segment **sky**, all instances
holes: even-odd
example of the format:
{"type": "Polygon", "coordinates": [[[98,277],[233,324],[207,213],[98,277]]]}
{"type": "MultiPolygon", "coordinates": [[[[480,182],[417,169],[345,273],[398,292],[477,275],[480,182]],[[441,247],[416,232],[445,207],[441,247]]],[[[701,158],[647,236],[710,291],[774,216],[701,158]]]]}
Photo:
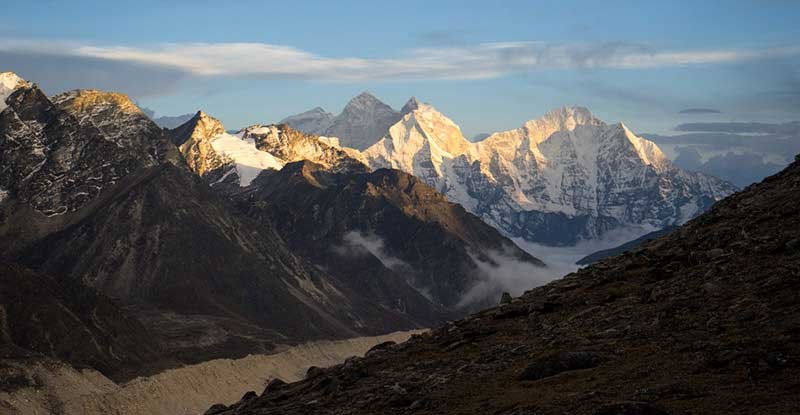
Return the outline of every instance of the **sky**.
{"type": "Polygon", "coordinates": [[[82,1],[31,1],[6,4],[0,17],[0,71],[12,70],[52,94],[74,88],[96,88],[126,93],[159,116],[178,115],[202,109],[222,120],[228,130],[273,121],[319,106],[337,114],[351,97],[367,90],[397,109],[412,95],[433,105],[460,125],[466,136],[515,128],[553,108],[566,105],[583,105],[606,122],[623,122],[637,133],[670,134],[678,124],[698,122],[749,122],[782,123],[800,118],[800,2],[779,0],[707,2],[689,1],[400,1],[138,1],[134,2],[82,1]]]}

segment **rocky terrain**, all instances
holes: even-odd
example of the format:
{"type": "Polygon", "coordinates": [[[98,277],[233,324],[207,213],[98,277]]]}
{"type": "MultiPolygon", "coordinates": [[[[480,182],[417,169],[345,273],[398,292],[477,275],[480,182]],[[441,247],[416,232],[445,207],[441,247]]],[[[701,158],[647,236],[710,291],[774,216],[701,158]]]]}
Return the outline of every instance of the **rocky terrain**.
{"type": "Polygon", "coordinates": [[[646,242],[655,239],[676,229],[675,227],[668,227],[666,228],[657,230],[646,234],[640,237],[611,248],[598,251],[585,256],[576,261],[576,265],[588,265],[609,257],[615,256],[636,248],[646,242]]]}
{"type": "MultiPolygon", "coordinates": [[[[10,264],[20,264],[70,287],[72,291],[94,290],[117,301],[127,314],[142,322],[147,332],[139,337],[151,339],[165,351],[164,361],[195,362],[218,357],[238,357],[249,353],[270,352],[275,345],[324,338],[341,338],[418,328],[447,318],[444,313],[427,315],[418,321],[396,308],[386,308],[350,288],[292,252],[269,222],[256,222],[241,211],[224,194],[212,188],[190,168],[201,165],[185,162],[194,150],[201,151],[205,137],[192,136],[180,143],[187,155],[183,155],[165,132],[154,124],[125,95],[90,90],[72,91],[50,99],[34,85],[22,83],[6,99],[8,106],[0,115],[0,186],[4,189],[0,207],[0,259],[10,264]],[[182,146],[192,139],[197,146],[182,146]]],[[[33,351],[62,358],[75,339],[65,336],[58,320],[35,319],[36,312],[14,310],[33,319],[23,333],[15,336],[10,344],[40,329],[44,340],[33,345],[33,351]]],[[[104,373],[111,376],[118,367],[107,363],[110,345],[103,348],[90,356],[104,373]]],[[[108,336],[98,344],[126,341],[121,333],[98,328],[93,334],[108,336]]],[[[214,120],[199,113],[193,124],[214,132],[214,120]]],[[[30,296],[14,301],[37,304],[37,291],[26,292],[30,296]]],[[[103,329],[124,324],[94,322],[103,329]]],[[[259,151],[252,144],[252,151],[270,157],[269,153],[259,151]]],[[[115,309],[107,307],[95,310],[113,313],[115,309]]],[[[122,364],[127,359],[118,344],[122,364]]],[[[94,316],[98,321],[115,316],[94,316]]]]}
{"type": "Polygon", "coordinates": [[[513,242],[445,198],[421,180],[397,170],[379,170],[371,174],[356,150],[341,146],[336,140],[303,133],[284,125],[252,125],[235,133],[235,138],[277,161],[279,168],[264,168],[255,179],[247,181],[237,180],[242,165],[254,165],[247,157],[226,157],[217,151],[219,141],[227,135],[218,120],[200,112],[194,119],[170,133],[194,172],[205,179],[213,188],[235,200],[239,210],[274,227],[295,252],[355,292],[364,293],[383,307],[412,316],[418,323],[429,324],[460,312],[467,305],[474,307],[488,297],[494,298],[505,287],[493,283],[480,266],[496,267],[499,259],[542,267],[542,263],[518,248],[513,242]],[[463,300],[477,284],[488,285],[474,299],[465,304],[463,300]]]}
{"type": "Polygon", "coordinates": [[[118,182],[127,174],[139,168],[155,165],[161,137],[158,127],[148,130],[141,129],[142,122],[151,123],[140,112],[128,113],[139,109],[127,106],[112,110],[107,109],[119,98],[111,95],[100,97],[93,90],[74,98],[70,93],[58,101],[51,101],[36,85],[20,87],[7,98],[8,107],[0,113],[0,153],[4,167],[0,175],[0,186],[6,195],[24,202],[36,211],[46,216],[54,216],[76,211],[95,198],[104,190],[118,182]],[[120,139],[119,128],[112,123],[95,123],[87,112],[88,102],[97,103],[98,115],[112,111],[114,120],[118,115],[130,122],[136,133],[120,139]]]}
{"type": "Polygon", "coordinates": [[[453,322],[401,344],[387,344],[370,351],[364,359],[351,359],[330,369],[309,371],[304,381],[269,385],[260,396],[247,396],[231,407],[215,405],[207,414],[371,413],[526,414],[748,414],[753,413],[794,414],[800,411],[800,331],[800,209],[800,157],[784,171],[723,200],[681,228],[622,255],[610,258],[513,299],[504,295],[501,305],[453,322]]]}
{"type": "MultiPolygon", "coordinates": [[[[336,172],[307,160],[288,164],[278,172],[262,175],[251,186],[236,197],[239,206],[252,217],[272,223],[292,249],[358,292],[368,292],[370,298],[377,299],[387,308],[398,308],[413,316],[436,315],[437,307],[432,307],[428,302],[452,311],[463,308],[462,300],[473,287],[496,276],[485,275],[480,266],[491,268],[500,260],[547,271],[542,262],[519,248],[507,238],[458,205],[452,203],[418,178],[397,170],[380,169],[373,172],[357,171],[336,172]]],[[[499,295],[502,285],[487,290],[476,302],[499,295]]]]}
{"type": "MultiPolygon", "coordinates": [[[[137,374],[151,372],[160,367],[152,364],[158,362],[162,368],[167,362],[163,362],[164,352],[141,323],[123,310],[114,302],[75,280],[39,274],[15,264],[0,264],[0,359],[15,358],[34,359],[43,355],[64,361],[75,367],[92,367],[114,380],[125,380],[137,374]]],[[[0,369],[0,388],[6,388],[25,381],[12,371],[0,369]]]]}
{"type": "Polygon", "coordinates": [[[333,172],[364,172],[369,169],[357,158],[359,154],[348,147],[342,147],[337,139],[306,134],[292,128],[284,123],[276,125],[253,125],[238,132],[244,140],[253,140],[257,149],[270,154],[287,163],[306,160],[320,165],[333,172]]]}

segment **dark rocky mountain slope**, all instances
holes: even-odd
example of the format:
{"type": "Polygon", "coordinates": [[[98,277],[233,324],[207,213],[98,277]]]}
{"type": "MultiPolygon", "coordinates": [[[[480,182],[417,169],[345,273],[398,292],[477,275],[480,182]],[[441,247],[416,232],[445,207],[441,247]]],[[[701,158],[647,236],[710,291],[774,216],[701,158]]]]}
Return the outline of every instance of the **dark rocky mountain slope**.
{"type": "Polygon", "coordinates": [[[349,414],[366,413],[531,414],[753,414],[797,414],[800,408],[800,244],[800,158],[787,169],[714,205],[709,211],[675,231],[622,255],[610,258],[495,307],[437,329],[399,345],[387,345],[334,368],[309,370],[306,380],[287,385],[271,384],[260,397],[252,393],[230,408],[217,407],[208,413],[265,414],[312,413],[349,414]]]}
{"type": "Polygon", "coordinates": [[[251,187],[238,197],[240,207],[251,216],[271,222],[292,249],[357,290],[368,290],[372,298],[383,298],[386,303],[393,302],[402,291],[401,298],[414,298],[410,303],[399,305],[410,313],[431,313],[419,295],[411,295],[408,284],[434,302],[452,310],[460,308],[460,303],[469,290],[488,276],[482,274],[478,264],[495,265],[496,260],[514,261],[533,267],[544,267],[543,263],[520,249],[497,231],[458,205],[448,202],[444,196],[417,178],[398,170],[380,169],[371,173],[352,169],[344,173],[337,173],[308,161],[287,164],[281,171],[262,174],[251,187]]]}
{"type": "MultiPolygon", "coordinates": [[[[21,264],[57,279],[75,279],[121,302],[127,311],[139,318],[154,338],[173,356],[189,361],[267,351],[276,343],[292,343],[312,339],[345,337],[389,332],[443,321],[446,316],[433,314],[421,322],[395,309],[389,309],[352,290],[292,253],[268,222],[256,222],[236,209],[232,202],[194,174],[164,132],[123,95],[96,91],[73,91],[50,99],[33,85],[17,89],[7,100],[8,106],[0,115],[0,191],[0,259],[21,264]]],[[[50,320],[37,320],[44,331],[50,330],[50,320]]]]}
{"type": "Polygon", "coordinates": [[[657,238],[670,232],[676,229],[676,227],[671,226],[651,232],[650,232],[640,237],[611,248],[606,249],[594,252],[576,261],[576,264],[581,265],[588,265],[599,261],[603,259],[621,254],[629,250],[636,248],[644,243],[657,238]]]}
{"type": "MultiPolygon", "coordinates": [[[[77,281],[67,278],[55,278],[37,273],[16,264],[0,264],[0,358],[33,358],[44,355],[66,361],[75,367],[91,367],[116,380],[123,380],[152,368],[152,362],[163,361],[164,353],[139,321],[129,316],[112,301],[77,281]]],[[[0,384],[10,383],[28,380],[0,367],[0,384]]]]}

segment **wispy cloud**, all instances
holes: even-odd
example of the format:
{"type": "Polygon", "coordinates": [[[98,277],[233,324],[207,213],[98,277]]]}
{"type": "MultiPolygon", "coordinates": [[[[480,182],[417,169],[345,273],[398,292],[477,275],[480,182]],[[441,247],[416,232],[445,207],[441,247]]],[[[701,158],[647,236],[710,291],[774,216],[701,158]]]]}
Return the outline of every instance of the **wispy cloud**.
{"type": "Polygon", "coordinates": [[[719,110],[708,108],[688,108],[677,112],[680,114],[720,114],[723,113],[719,110]]]}
{"type": "Polygon", "coordinates": [[[400,80],[427,79],[485,79],[539,69],[564,68],[599,68],[638,69],[677,66],[720,64],[800,55],[800,47],[765,48],[756,50],[740,49],[716,50],[660,50],[650,45],[626,42],[606,43],[571,43],[523,42],[483,43],[471,46],[418,48],[385,58],[339,57],[325,56],[289,46],[263,43],[178,43],[144,46],[87,45],[78,43],[13,40],[1,40],[0,52],[80,58],[158,67],[196,76],[250,76],[266,78],[291,78],[326,81],[400,80]]]}
{"type": "Polygon", "coordinates": [[[675,128],[676,131],[689,132],[715,132],[741,134],[770,134],[792,136],[796,136],[800,135],[800,122],[795,121],[791,122],[781,123],[739,122],[712,122],[690,123],[679,124],[675,128]]]}
{"type": "Polygon", "coordinates": [[[343,244],[333,246],[332,249],[340,255],[353,256],[361,256],[367,254],[371,254],[383,263],[386,268],[394,269],[409,268],[408,264],[402,260],[387,253],[383,239],[371,232],[365,233],[356,231],[352,231],[343,235],[342,240],[343,244]]]}

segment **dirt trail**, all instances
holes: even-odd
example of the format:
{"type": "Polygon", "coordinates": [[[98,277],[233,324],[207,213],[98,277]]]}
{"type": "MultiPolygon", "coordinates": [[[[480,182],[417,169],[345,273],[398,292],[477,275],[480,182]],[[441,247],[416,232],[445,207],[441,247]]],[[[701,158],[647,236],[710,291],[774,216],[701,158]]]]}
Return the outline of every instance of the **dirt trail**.
{"type": "Polygon", "coordinates": [[[252,390],[260,394],[270,379],[277,378],[287,381],[301,380],[309,366],[325,367],[340,363],[350,356],[362,355],[374,345],[389,340],[401,342],[419,331],[393,333],[381,336],[355,338],[338,341],[323,341],[294,346],[282,352],[270,355],[252,355],[239,359],[218,359],[167,371],[145,378],[136,378],[120,386],[93,370],[77,370],[67,365],[41,362],[31,367],[29,374],[41,385],[20,389],[12,393],[0,392],[0,414],[117,414],[201,414],[214,403],[230,404],[239,400],[245,392],[252,390]]]}

